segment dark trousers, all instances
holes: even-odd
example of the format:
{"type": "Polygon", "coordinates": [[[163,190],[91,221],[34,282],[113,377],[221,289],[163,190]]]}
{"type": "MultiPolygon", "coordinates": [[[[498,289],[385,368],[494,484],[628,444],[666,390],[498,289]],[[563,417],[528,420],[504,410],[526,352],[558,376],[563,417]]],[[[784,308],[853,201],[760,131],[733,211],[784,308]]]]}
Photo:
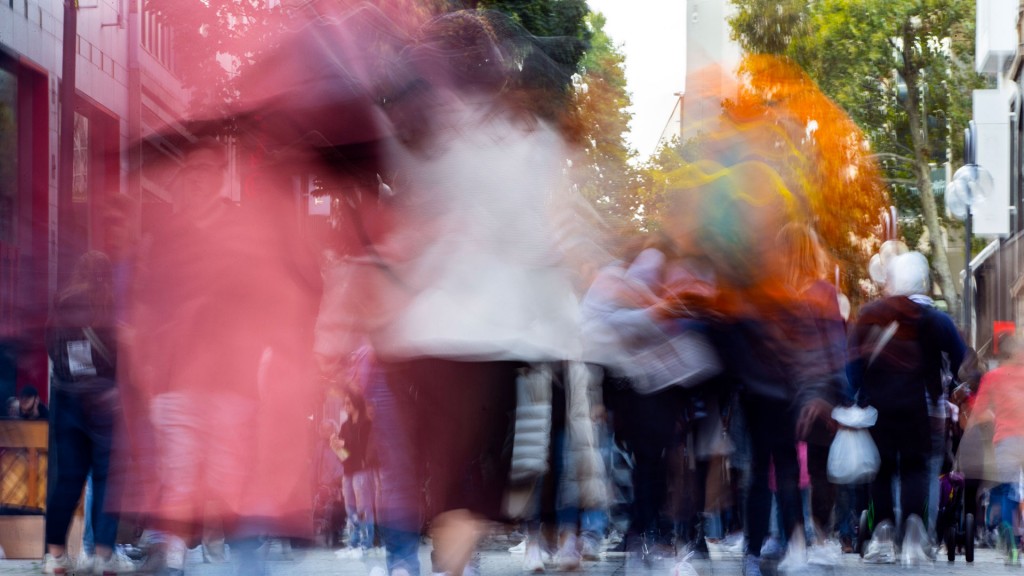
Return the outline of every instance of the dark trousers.
{"type": "Polygon", "coordinates": [[[427,521],[445,511],[466,509],[491,518],[499,518],[511,462],[511,434],[516,402],[516,381],[521,364],[514,362],[464,362],[433,358],[424,358],[382,365],[397,421],[395,431],[400,448],[410,450],[411,458],[404,463],[413,467],[405,472],[418,480],[415,485],[423,487],[425,497],[423,519],[427,521]]]}
{"type": "Polygon", "coordinates": [[[887,520],[895,522],[894,503],[892,481],[897,474],[900,478],[901,510],[904,519],[912,514],[918,515],[922,520],[926,520],[928,489],[928,459],[931,454],[931,431],[926,407],[922,404],[920,410],[893,411],[879,410],[877,423],[871,430],[872,437],[879,451],[881,462],[879,470],[871,488],[871,496],[875,513],[875,524],[887,520]]]}
{"type": "Polygon", "coordinates": [[[47,544],[65,546],[69,527],[90,471],[93,479],[92,522],[95,544],[113,548],[116,539],[117,518],[105,510],[115,420],[118,407],[116,389],[112,381],[55,385],[50,406],[50,441],[46,520],[45,531],[47,544]]]}
{"type": "Polygon", "coordinates": [[[831,441],[834,436],[827,428],[824,423],[817,422],[812,429],[810,436],[807,441],[807,463],[811,486],[811,516],[818,529],[822,531],[825,537],[831,537],[833,530],[833,510],[836,503],[837,487],[828,480],[827,464],[831,441]]]}
{"type": "Polygon", "coordinates": [[[772,497],[769,487],[769,465],[774,462],[778,503],[786,538],[790,537],[802,518],[799,488],[799,467],[795,431],[795,415],[789,402],[762,398],[745,398],[743,404],[751,440],[751,484],[747,500],[747,553],[759,556],[761,547],[769,532],[772,497]]]}
{"type": "Polygon", "coordinates": [[[630,512],[630,537],[645,534],[654,541],[665,540],[671,536],[672,522],[664,513],[668,488],[668,462],[669,450],[677,439],[676,428],[682,414],[682,390],[673,387],[648,395],[637,394],[624,380],[613,380],[605,382],[605,393],[606,403],[613,412],[616,434],[625,444],[634,459],[633,479],[634,499],[630,512]]]}

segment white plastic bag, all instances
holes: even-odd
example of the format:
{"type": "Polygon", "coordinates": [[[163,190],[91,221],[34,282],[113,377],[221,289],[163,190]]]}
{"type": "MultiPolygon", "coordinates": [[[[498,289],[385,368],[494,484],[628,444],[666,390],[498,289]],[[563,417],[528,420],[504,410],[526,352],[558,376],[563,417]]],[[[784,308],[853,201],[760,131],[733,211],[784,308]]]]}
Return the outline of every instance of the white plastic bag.
{"type": "Polygon", "coordinates": [[[840,407],[833,410],[833,418],[841,425],[831,445],[827,466],[829,480],[836,484],[857,484],[869,482],[875,477],[880,465],[879,453],[868,430],[877,421],[877,412],[874,408],[840,407]]]}

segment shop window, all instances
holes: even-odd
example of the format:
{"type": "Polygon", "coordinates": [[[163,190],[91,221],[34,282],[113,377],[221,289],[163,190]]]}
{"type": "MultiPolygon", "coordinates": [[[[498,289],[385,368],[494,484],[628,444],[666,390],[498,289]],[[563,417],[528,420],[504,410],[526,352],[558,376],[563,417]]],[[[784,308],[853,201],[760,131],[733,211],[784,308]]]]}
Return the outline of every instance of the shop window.
{"type": "Polygon", "coordinates": [[[89,201],[89,178],[90,152],[89,119],[76,111],[74,119],[74,136],[73,173],[72,199],[73,203],[85,203],[89,201]]]}
{"type": "Polygon", "coordinates": [[[16,218],[16,201],[18,197],[18,159],[19,155],[18,144],[18,108],[17,103],[18,93],[17,76],[6,70],[0,68],[0,243],[11,243],[15,242],[16,218]]]}

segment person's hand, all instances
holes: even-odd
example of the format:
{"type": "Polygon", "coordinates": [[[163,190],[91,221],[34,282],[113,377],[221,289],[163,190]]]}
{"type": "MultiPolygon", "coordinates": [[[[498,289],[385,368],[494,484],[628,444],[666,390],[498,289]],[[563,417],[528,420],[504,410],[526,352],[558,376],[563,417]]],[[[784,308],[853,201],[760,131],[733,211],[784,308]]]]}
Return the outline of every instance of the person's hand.
{"type": "Polygon", "coordinates": [[[954,389],[951,395],[951,401],[958,405],[963,403],[971,394],[970,387],[966,384],[961,384],[954,389]]]}
{"type": "Polygon", "coordinates": [[[820,420],[826,423],[830,432],[834,432],[837,427],[836,423],[831,417],[831,413],[834,407],[828,402],[820,398],[809,401],[802,409],[797,424],[797,435],[798,439],[806,439],[810,433],[815,422],[820,420]]]}
{"type": "Polygon", "coordinates": [[[338,427],[337,423],[332,420],[328,420],[321,423],[320,428],[320,434],[321,438],[329,440],[333,436],[338,427]]]}

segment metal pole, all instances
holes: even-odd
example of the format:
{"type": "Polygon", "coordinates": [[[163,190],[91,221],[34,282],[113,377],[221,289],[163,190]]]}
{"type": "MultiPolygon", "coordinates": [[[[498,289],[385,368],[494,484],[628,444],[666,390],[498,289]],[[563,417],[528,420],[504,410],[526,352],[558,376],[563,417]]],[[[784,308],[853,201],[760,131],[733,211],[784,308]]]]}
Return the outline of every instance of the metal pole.
{"type": "Polygon", "coordinates": [[[972,313],[971,309],[972,301],[972,273],[971,269],[972,247],[972,214],[970,202],[967,206],[967,214],[965,220],[965,274],[963,291],[964,333],[964,337],[969,346],[973,346],[973,338],[971,338],[972,313]]]}
{"type": "Polygon", "coordinates": [[[64,11],[62,58],[62,72],[60,88],[59,137],[58,154],[58,172],[57,267],[58,286],[63,286],[69,275],[74,251],[72,198],[74,155],[74,118],[76,106],[77,12],[77,0],[64,0],[64,11]]]}

